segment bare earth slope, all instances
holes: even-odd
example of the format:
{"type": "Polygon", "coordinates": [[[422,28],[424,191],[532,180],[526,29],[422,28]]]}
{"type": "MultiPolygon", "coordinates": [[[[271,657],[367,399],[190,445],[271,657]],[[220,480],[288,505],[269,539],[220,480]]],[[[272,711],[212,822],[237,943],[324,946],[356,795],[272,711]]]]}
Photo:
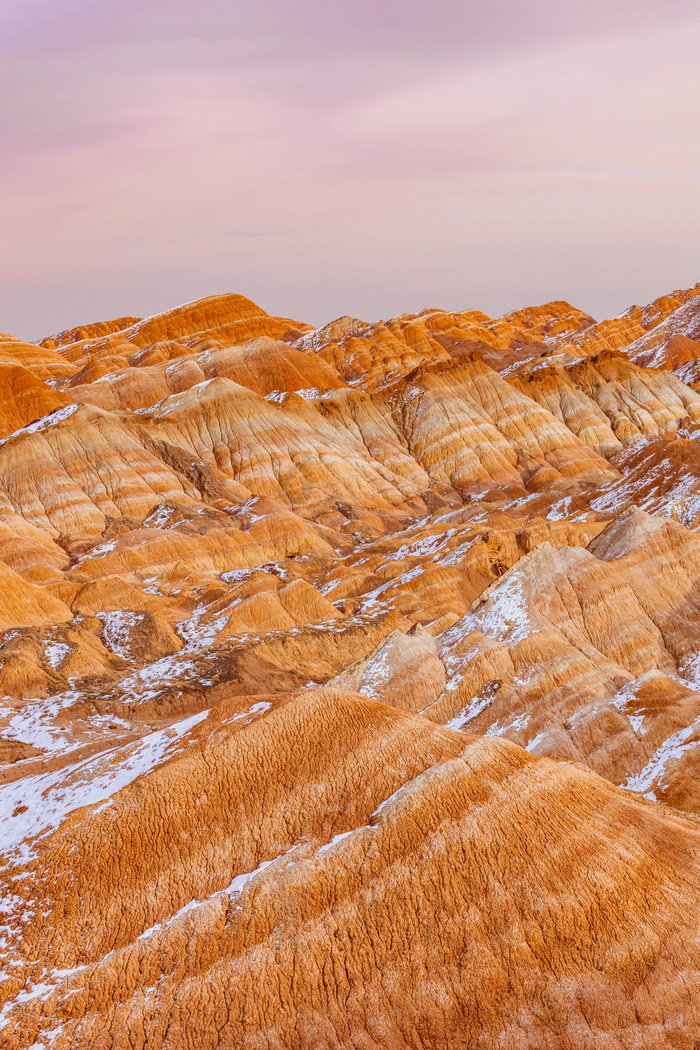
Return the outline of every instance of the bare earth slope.
{"type": "Polygon", "coordinates": [[[376,323],[344,317],[318,328],[271,315],[241,295],[213,296],[146,319],[127,317],[77,326],[34,345],[0,336],[0,1045],[11,1050],[87,1048],[373,1048],[527,1050],[692,1050],[700,1044],[700,397],[700,285],[602,322],[560,300],[492,319],[479,311],[428,310],[376,323]]]}

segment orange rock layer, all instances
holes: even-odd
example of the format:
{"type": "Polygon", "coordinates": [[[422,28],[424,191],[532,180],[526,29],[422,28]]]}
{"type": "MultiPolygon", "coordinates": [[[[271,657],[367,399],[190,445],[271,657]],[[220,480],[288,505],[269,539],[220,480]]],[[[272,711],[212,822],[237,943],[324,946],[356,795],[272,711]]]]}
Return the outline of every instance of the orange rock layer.
{"type": "Polygon", "coordinates": [[[561,300],[492,319],[479,311],[426,310],[373,324],[345,316],[320,328],[271,315],[240,295],[213,296],[161,314],[80,325],[35,345],[0,336],[0,1044],[4,1048],[245,1048],[490,1048],[504,1050],[690,1049],[700,1044],[700,459],[700,285],[600,322],[561,300]]]}

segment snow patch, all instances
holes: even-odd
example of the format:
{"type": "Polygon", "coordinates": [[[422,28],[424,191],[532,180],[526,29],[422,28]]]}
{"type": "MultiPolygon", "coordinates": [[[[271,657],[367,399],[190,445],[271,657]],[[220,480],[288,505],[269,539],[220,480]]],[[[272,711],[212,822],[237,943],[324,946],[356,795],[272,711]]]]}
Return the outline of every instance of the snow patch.
{"type": "Polygon", "coordinates": [[[228,719],[224,720],[224,724],[229,723],[234,723],[246,719],[245,725],[249,724],[259,715],[269,710],[272,706],[270,702],[261,701],[253,704],[246,712],[242,712],[235,715],[228,719]]]}
{"type": "Polygon", "coordinates": [[[700,652],[686,656],[678,666],[679,676],[695,690],[700,690],[700,652]]]}
{"type": "Polygon", "coordinates": [[[17,713],[14,708],[6,708],[0,715],[10,719],[2,729],[3,735],[8,738],[28,743],[43,751],[56,753],[65,751],[66,743],[61,728],[55,725],[55,721],[61,710],[77,702],[82,694],[74,690],[68,690],[45,699],[33,699],[25,702],[17,713]]]}
{"type": "Polygon", "coordinates": [[[400,561],[407,557],[430,556],[438,553],[447,541],[459,532],[459,528],[450,528],[447,532],[418,538],[403,545],[393,553],[387,556],[387,561],[400,561]]]}
{"type": "Polygon", "coordinates": [[[651,800],[658,801],[655,792],[652,788],[655,783],[659,789],[667,786],[664,782],[664,773],[669,762],[681,758],[684,753],[692,748],[697,747],[700,742],[696,739],[692,739],[696,731],[700,730],[700,715],[693,723],[681,729],[666,739],[657,750],[644,768],[637,774],[628,778],[622,786],[627,789],[639,792],[651,800]]]}
{"type": "Polygon", "coordinates": [[[137,940],[145,939],[154,933],[162,931],[171,926],[187,914],[203,906],[211,903],[226,896],[231,897],[239,895],[251,881],[276,862],[289,855],[297,848],[297,843],[289,849],[271,860],[261,862],[255,870],[235,876],[227,887],[218,891],[206,898],[194,899],[184,905],[170,918],[155,924],[140,934],[137,940]]]}
{"type": "Polygon", "coordinates": [[[477,695],[461,712],[446,723],[446,727],[455,730],[460,730],[467,724],[475,718],[484,710],[491,705],[493,697],[490,695],[477,695]]]}
{"type": "Polygon", "coordinates": [[[507,733],[516,732],[525,729],[529,723],[531,715],[527,714],[521,714],[507,721],[502,726],[498,720],[485,731],[484,735],[493,736],[502,736],[507,733]]]}
{"type": "Polygon", "coordinates": [[[504,583],[496,586],[483,611],[478,610],[475,617],[479,622],[479,628],[483,634],[496,640],[506,641],[511,645],[515,645],[537,631],[539,627],[531,617],[526,590],[526,580],[523,573],[514,572],[504,583]]]}
{"type": "Polygon", "coordinates": [[[29,860],[33,854],[27,840],[55,831],[72,811],[83,807],[103,803],[108,806],[113,795],[164,761],[181,738],[208,715],[207,710],[147,736],[135,744],[122,745],[59,770],[28,777],[0,787],[0,855],[23,861],[29,860]]]}
{"type": "Polygon", "coordinates": [[[638,699],[632,688],[633,682],[620,689],[610,701],[610,706],[619,711],[626,717],[637,737],[644,735],[647,729],[644,724],[644,715],[635,714],[631,714],[624,710],[630,703],[634,704],[638,699]]]}
{"type": "Polygon", "coordinates": [[[391,794],[388,798],[381,802],[371,815],[372,818],[377,816],[400,795],[407,786],[412,783],[415,778],[413,778],[403,784],[391,794]]]}
{"type": "Polygon", "coordinates": [[[10,441],[20,436],[40,432],[46,430],[74,414],[78,409],[83,406],[79,403],[74,403],[58,409],[34,422],[26,426],[15,431],[10,435],[0,441],[0,446],[4,445],[10,441]]]}
{"type": "Polygon", "coordinates": [[[70,651],[70,646],[64,643],[50,642],[45,643],[45,655],[50,667],[54,670],[59,670],[70,651]]]}
{"type": "Polygon", "coordinates": [[[85,561],[100,557],[113,551],[117,545],[117,539],[111,539],[95,546],[75,559],[76,566],[85,561]]]}
{"type": "Polygon", "coordinates": [[[124,610],[117,610],[108,612],[98,612],[97,617],[103,625],[102,636],[107,647],[111,652],[125,660],[130,659],[131,651],[131,630],[136,624],[140,618],[136,613],[124,610]]]}
{"type": "Polygon", "coordinates": [[[174,512],[174,508],[165,504],[160,504],[144,521],[144,527],[159,529],[164,528],[169,524],[174,512]]]}
{"type": "Polygon", "coordinates": [[[322,846],[318,850],[318,855],[321,856],[336,846],[341,841],[355,833],[357,831],[362,830],[366,827],[372,829],[371,824],[363,827],[350,829],[350,830],[336,834],[330,841],[322,846]]]}

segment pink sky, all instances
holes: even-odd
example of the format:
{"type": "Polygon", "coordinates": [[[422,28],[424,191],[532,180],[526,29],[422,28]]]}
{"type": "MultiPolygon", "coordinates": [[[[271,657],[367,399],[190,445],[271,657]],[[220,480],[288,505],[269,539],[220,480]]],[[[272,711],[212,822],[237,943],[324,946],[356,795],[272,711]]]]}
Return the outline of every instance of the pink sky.
{"type": "Polygon", "coordinates": [[[0,8],[0,187],[0,328],[33,339],[67,326],[127,313],[145,315],[203,295],[234,290],[250,296],[269,311],[320,324],[347,312],[370,320],[433,305],[453,309],[478,307],[492,314],[554,298],[567,298],[600,317],[700,279],[700,8],[693,0],[277,0],[4,0],[0,8]]]}

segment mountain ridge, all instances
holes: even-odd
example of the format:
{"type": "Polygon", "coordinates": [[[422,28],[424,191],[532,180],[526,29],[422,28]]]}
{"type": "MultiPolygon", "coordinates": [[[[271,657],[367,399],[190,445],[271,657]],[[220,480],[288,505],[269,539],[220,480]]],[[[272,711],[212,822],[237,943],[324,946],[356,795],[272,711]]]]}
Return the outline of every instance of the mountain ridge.
{"type": "Polygon", "coordinates": [[[700,833],[700,376],[700,284],[603,321],[559,299],[492,318],[480,311],[427,309],[376,322],[343,317],[317,328],[272,314],[237,293],[207,297],[146,318],[123,317],[74,327],[33,344],[0,335],[0,959],[0,1042],[10,1050],[110,1047],[365,1047],[690,1048],[700,1039],[699,837],[700,833]]]}

